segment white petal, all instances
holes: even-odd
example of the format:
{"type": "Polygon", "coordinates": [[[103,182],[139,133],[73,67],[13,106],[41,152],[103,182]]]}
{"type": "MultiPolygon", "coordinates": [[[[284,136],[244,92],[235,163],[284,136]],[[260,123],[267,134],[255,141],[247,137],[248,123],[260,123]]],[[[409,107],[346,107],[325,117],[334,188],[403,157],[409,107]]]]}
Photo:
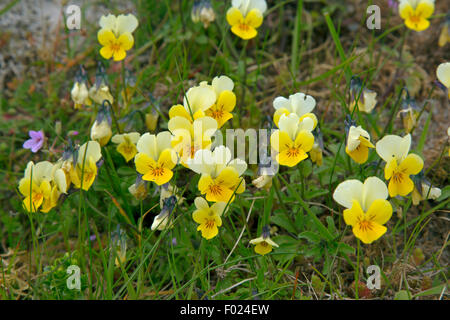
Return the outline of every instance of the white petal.
{"type": "Polygon", "coordinates": [[[311,96],[310,95],[306,95],[303,93],[297,93],[289,97],[289,101],[292,107],[292,111],[294,112],[300,117],[307,113],[310,113],[315,107],[316,103],[315,99],[311,96]]]}
{"type": "Polygon", "coordinates": [[[206,136],[206,137],[210,137],[214,135],[217,129],[218,125],[217,121],[213,118],[209,117],[205,117],[195,120],[193,125],[194,129],[194,133],[195,141],[197,141],[197,139],[201,139],[206,136]]]}
{"type": "Polygon", "coordinates": [[[117,36],[121,35],[126,32],[130,33],[134,32],[138,25],[138,21],[136,17],[135,16],[131,14],[126,14],[128,15],[119,15],[116,20],[117,26],[116,33],[117,31],[117,36]]]}
{"type": "Polygon", "coordinates": [[[388,189],[385,183],[377,177],[370,177],[365,180],[363,188],[362,199],[362,208],[365,212],[369,209],[374,200],[381,199],[386,200],[388,197],[388,189]]]}
{"type": "Polygon", "coordinates": [[[137,149],[139,153],[143,153],[147,155],[156,161],[158,160],[157,157],[158,156],[157,151],[157,147],[156,136],[149,133],[145,133],[145,134],[141,136],[137,143],[137,149]]]}
{"type": "Polygon", "coordinates": [[[343,206],[347,208],[352,208],[352,201],[355,200],[362,204],[363,184],[360,180],[351,179],[353,180],[347,180],[339,184],[335,190],[333,194],[333,199],[338,203],[343,206]]]}
{"type": "Polygon", "coordinates": [[[302,130],[307,130],[305,131],[311,132],[314,128],[314,120],[310,117],[305,117],[298,125],[298,129],[296,134],[298,134],[298,132],[302,130]]]}
{"type": "Polygon", "coordinates": [[[445,62],[447,63],[443,63],[438,66],[436,73],[438,80],[446,87],[450,89],[450,62],[445,62]]]}
{"type": "Polygon", "coordinates": [[[262,13],[260,14],[264,14],[267,9],[267,4],[265,0],[251,0],[251,2],[249,6],[249,11],[252,9],[257,9],[262,13]]]}
{"type": "Polygon", "coordinates": [[[243,173],[244,173],[247,168],[247,164],[244,160],[237,158],[228,163],[228,166],[232,167],[236,169],[240,177],[243,173]]]}
{"type": "Polygon", "coordinates": [[[388,162],[393,158],[391,157],[396,157],[399,163],[406,157],[409,151],[411,143],[411,135],[409,134],[402,138],[402,137],[394,135],[389,135],[384,137],[379,141],[377,142],[376,146],[376,150],[378,154],[384,161],[388,162]]]}
{"type": "Polygon", "coordinates": [[[81,146],[78,152],[78,161],[77,159],[78,164],[82,165],[84,160],[85,159],[87,160],[86,161],[91,157],[94,162],[98,162],[102,156],[101,153],[101,149],[100,144],[96,141],[89,141],[87,142],[81,146]]]}
{"type": "Polygon", "coordinates": [[[109,14],[106,16],[102,16],[100,19],[100,20],[99,24],[102,29],[107,29],[112,31],[115,32],[116,28],[116,20],[117,20],[116,16],[112,15],[113,14],[109,14]]]}
{"type": "Polygon", "coordinates": [[[286,132],[292,140],[293,141],[295,140],[298,128],[299,122],[299,117],[294,113],[292,113],[287,116],[285,114],[281,115],[279,122],[279,129],[282,131],[286,132]]]}
{"type": "Polygon", "coordinates": [[[140,133],[136,132],[132,132],[127,134],[130,139],[130,141],[134,144],[136,144],[140,137],[140,133]]]}
{"type": "Polygon", "coordinates": [[[204,111],[210,108],[216,101],[216,94],[214,90],[211,86],[198,86],[189,89],[184,99],[184,106],[186,110],[190,109],[193,115],[199,110],[203,110],[204,111]]]}
{"type": "MultiPolygon", "coordinates": [[[[32,166],[33,168],[33,181],[34,181],[38,184],[45,180],[50,181],[52,181],[53,177],[52,179],[53,164],[48,161],[41,161],[32,166]]],[[[31,172],[31,166],[30,168],[30,174],[31,172]]]]}
{"type": "Polygon", "coordinates": [[[211,150],[204,149],[196,151],[194,158],[190,158],[187,160],[187,164],[190,169],[199,174],[206,174],[211,175],[214,169],[214,161],[211,150]]]}
{"type": "Polygon", "coordinates": [[[169,120],[168,124],[168,128],[174,135],[176,130],[184,130],[192,134],[193,132],[192,133],[193,128],[191,122],[187,119],[183,117],[179,116],[176,116],[169,120]]]}
{"type": "Polygon", "coordinates": [[[197,209],[209,209],[209,206],[207,201],[202,197],[196,197],[194,201],[195,205],[197,209]]]}
{"type": "Polygon", "coordinates": [[[376,98],[377,94],[376,92],[365,89],[364,89],[363,95],[364,93],[364,110],[366,113],[370,113],[374,108],[375,107],[377,102],[376,98]]]}
{"type": "Polygon", "coordinates": [[[119,144],[125,141],[124,135],[122,134],[117,134],[112,137],[111,141],[116,144],[119,144]]]}
{"type": "Polygon", "coordinates": [[[57,186],[59,191],[62,193],[66,193],[67,189],[67,183],[65,174],[63,170],[61,169],[59,169],[55,171],[54,176],[54,180],[57,186]]]}
{"type": "Polygon", "coordinates": [[[225,213],[225,209],[227,205],[227,203],[223,202],[216,202],[211,206],[211,210],[217,214],[217,215],[221,216],[225,213]]]}
{"type": "Polygon", "coordinates": [[[232,91],[234,88],[234,83],[229,77],[225,76],[221,76],[219,77],[215,77],[212,82],[212,86],[215,90],[217,97],[224,91],[232,91]]]}
{"type": "Polygon", "coordinates": [[[213,152],[214,163],[217,164],[221,164],[225,165],[229,163],[231,159],[231,152],[229,148],[222,145],[215,148],[213,152]]]}
{"type": "Polygon", "coordinates": [[[168,131],[164,131],[159,133],[158,134],[156,137],[157,148],[157,152],[158,158],[162,151],[167,150],[165,149],[170,149],[172,148],[171,144],[172,136],[170,132],[168,131]]]}
{"type": "Polygon", "coordinates": [[[277,110],[281,108],[285,108],[291,111],[290,104],[289,100],[283,97],[278,97],[273,101],[273,105],[275,109],[276,110],[277,110]]]}
{"type": "Polygon", "coordinates": [[[255,245],[260,243],[266,240],[261,236],[261,237],[256,238],[249,241],[250,244],[255,244],[255,245]]]}
{"type": "Polygon", "coordinates": [[[360,142],[360,136],[362,136],[370,141],[370,137],[368,132],[364,130],[361,126],[355,127],[356,126],[351,126],[349,130],[348,138],[347,143],[347,147],[349,151],[353,151],[359,146],[360,142]]]}

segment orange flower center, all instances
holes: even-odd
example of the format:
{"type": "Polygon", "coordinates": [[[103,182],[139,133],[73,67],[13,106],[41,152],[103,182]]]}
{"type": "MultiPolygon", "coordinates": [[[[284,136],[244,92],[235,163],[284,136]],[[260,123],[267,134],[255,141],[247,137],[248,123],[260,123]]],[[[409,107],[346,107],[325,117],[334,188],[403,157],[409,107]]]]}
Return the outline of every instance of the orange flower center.
{"type": "Polygon", "coordinates": [[[151,169],[152,171],[152,175],[156,177],[161,176],[165,175],[164,174],[164,168],[162,167],[156,167],[151,169]]]}
{"type": "Polygon", "coordinates": [[[372,222],[368,220],[364,220],[359,222],[359,226],[362,231],[372,230],[373,228],[372,222]]]}
{"type": "Polygon", "coordinates": [[[34,193],[32,197],[32,201],[33,203],[35,202],[39,202],[41,199],[42,201],[43,195],[42,193],[34,193]]]}
{"type": "Polygon", "coordinates": [[[208,219],[205,224],[205,226],[207,229],[211,229],[215,226],[215,222],[214,220],[210,220],[208,219]]]}
{"type": "Polygon", "coordinates": [[[215,195],[220,195],[222,192],[222,190],[221,186],[216,184],[213,184],[209,186],[209,189],[210,193],[211,193],[215,195]]]}
{"type": "Polygon", "coordinates": [[[109,45],[111,50],[111,51],[115,52],[120,51],[121,47],[121,43],[117,41],[110,41],[109,45]]]}
{"type": "Polygon", "coordinates": [[[222,108],[214,110],[212,112],[212,117],[215,119],[219,119],[223,117],[224,113],[222,108]]]}
{"type": "Polygon", "coordinates": [[[300,148],[292,147],[290,147],[287,152],[288,157],[296,157],[298,156],[300,152],[300,148]]]}
{"type": "Polygon", "coordinates": [[[247,25],[243,23],[241,23],[240,25],[239,23],[239,27],[242,31],[246,32],[250,30],[250,27],[247,25]]]}

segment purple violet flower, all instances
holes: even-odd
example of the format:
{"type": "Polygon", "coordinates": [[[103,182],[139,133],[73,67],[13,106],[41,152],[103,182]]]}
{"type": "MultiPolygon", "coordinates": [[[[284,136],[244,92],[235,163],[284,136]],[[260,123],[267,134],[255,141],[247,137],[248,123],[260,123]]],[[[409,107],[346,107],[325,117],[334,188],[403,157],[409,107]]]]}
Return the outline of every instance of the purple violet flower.
{"type": "Polygon", "coordinates": [[[44,133],[42,130],[38,131],[29,130],[29,135],[31,139],[27,140],[23,145],[23,148],[28,149],[29,149],[34,153],[38,152],[42,147],[45,139],[44,133]]]}
{"type": "Polygon", "coordinates": [[[394,0],[388,0],[388,6],[393,9],[396,10],[397,10],[399,5],[398,1],[394,0]]]}

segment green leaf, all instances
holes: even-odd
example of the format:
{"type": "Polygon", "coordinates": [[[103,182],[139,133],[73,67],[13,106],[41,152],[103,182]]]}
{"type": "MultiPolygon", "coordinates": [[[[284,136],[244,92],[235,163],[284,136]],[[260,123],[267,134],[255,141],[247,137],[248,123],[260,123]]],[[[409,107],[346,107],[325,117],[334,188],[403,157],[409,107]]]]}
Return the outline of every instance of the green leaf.
{"type": "Polygon", "coordinates": [[[271,222],[283,228],[292,233],[296,234],[298,232],[297,231],[293,223],[284,213],[281,212],[274,215],[270,217],[271,222]]]}
{"type": "Polygon", "coordinates": [[[410,295],[406,290],[402,290],[398,292],[397,292],[394,297],[394,300],[411,300],[411,296],[410,295]]]}

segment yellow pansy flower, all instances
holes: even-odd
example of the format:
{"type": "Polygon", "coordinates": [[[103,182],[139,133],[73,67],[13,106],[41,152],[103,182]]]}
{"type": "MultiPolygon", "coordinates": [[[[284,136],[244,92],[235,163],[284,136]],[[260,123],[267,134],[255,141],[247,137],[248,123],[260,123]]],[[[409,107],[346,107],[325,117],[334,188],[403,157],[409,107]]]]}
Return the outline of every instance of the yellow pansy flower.
{"type": "Polygon", "coordinates": [[[171,146],[171,134],[167,130],[156,135],[154,135],[147,133],[141,136],[137,143],[137,148],[138,152],[135,158],[135,163],[137,171],[143,175],[142,179],[148,181],[152,181],[159,185],[169,182],[173,175],[172,169],[174,168],[177,162],[177,157],[171,146]]]}
{"type": "Polygon", "coordinates": [[[97,86],[97,85],[92,86],[89,90],[89,97],[95,102],[99,104],[104,104],[102,103],[106,100],[113,104],[114,100],[113,96],[110,92],[109,87],[102,81],[98,87],[97,86]]]}
{"type": "Polygon", "coordinates": [[[19,183],[19,191],[25,198],[23,201],[24,208],[29,212],[36,212],[41,207],[43,203],[51,200],[52,186],[51,188],[53,164],[47,161],[42,161],[35,164],[31,161],[29,161],[25,170],[24,176],[19,183]]]}
{"type": "Polygon", "coordinates": [[[134,156],[138,153],[137,152],[136,144],[140,137],[140,134],[137,132],[130,132],[132,133],[119,134],[115,134],[117,135],[113,136],[111,141],[116,144],[118,144],[117,149],[118,152],[123,156],[127,163],[128,162],[135,157],[134,156]]]}
{"type": "Polygon", "coordinates": [[[205,30],[210,24],[210,23],[214,21],[216,17],[214,10],[212,7],[211,2],[208,0],[204,0],[200,1],[195,1],[191,12],[191,18],[194,23],[201,22],[203,23],[205,30]]]}
{"type": "Polygon", "coordinates": [[[216,202],[210,207],[205,199],[201,197],[197,197],[194,202],[195,202],[196,210],[194,211],[192,216],[194,221],[199,224],[197,231],[201,231],[203,237],[208,240],[214,238],[218,233],[218,227],[222,226],[222,221],[221,216],[222,216],[227,205],[227,202],[216,202]]]}
{"type": "Polygon", "coordinates": [[[101,28],[97,35],[99,43],[103,46],[100,51],[103,58],[108,59],[113,57],[115,61],[123,60],[126,56],[126,51],[131,49],[134,43],[134,39],[131,33],[137,28],[138,22],[135,16],[131,14],[125,15],[120,15],[117,17],[110,14],[107,16],[101,16],[100,23],[101,28]]]}
{"type": "Polygon", "coordinates": [[[260,27],[263,21],[263,15],[267,8],[267,4],[265,0],[232,0],[232,6],[227,12],[227,20],[231,27],[231,31],[236,35],[245,40],[248,40],[256,37],[257,33],[256,29],[260,27]]]}
{"type": "Polygon", "coordinates": [[[310,157],[312,162],[317,164],[317,166],[322,166],[323,162],[323,154],[322,150],[319,145],[319,144],[315,142],[310,152],[310,157]]]}
{"type": "Polygon", "coordinates": [[[201,194],[206,194],[206,200],[213,202],[230,202],[234,201],[234,193],[239,194],[245,191],[245,180],[241,177],[247,167],[247,163],[240,159],[231,160],[231,152],[227,147],[219,146],[212,151],[203,149],[196,152],[194,158],[188,159],[187,163],[189,168],[195,172],[202,175],[198,183],[198,188],[201,194]]]}
{"type": "Polygon", "coordinates": [[[409,134],[404,137],[393,135],[389,135],[382,138],[376,145],[376,150],[379,156],[386,162],[385,171],[385,179],[390,180],[388,188],[390,196],[394,197],[398,195],[405,196],[412,192],[415,185],[409,176],[417,174],[423,169],[423,161],[421,157],[415,154],[408,154],[410,149],[411,141],[411,135],[409,134]]]}
{"type": "Polygon", "coordinates": [[[296,165],[308,157],[307,153],[311,150],[314,144],[314,137],[311,132],[314,126],[314,120],[308,117],[301,122],[299,122],[299,118],[296,114],[292,113],[287,116],[283,114],[280,119],[279,124],[279,130],[277,130],[272,134],[270,139],[272,148],[278,153],[276,157],[277,162],[281,165],[292,167],[296,165]]]}
{"type": "Polygon", "coordinates": [[[171,142],[172,146],[179,156],[183,166],[187,167],[187,160],[194,157],[196,151],[203,149],[210,149],[212,141],[211,138],[217,130],[217,121],[210,117],[204,117],[197,119],[193,122],[192,122],[185,118],[180,116],[176,116],[169,120],[168,128],[174,136],[171,142]]]}
{"type": "Polygon", "coordinates": [[[157,230],[161,231],[163,230],[172,228],[174,220],[173,211],[178,200],[178,197],[174,195],[171,195],[163,199],[162,203],[160,203],[161,209],[161,213],[155,217],[150,230],[157,230]]]}
{"type": "Polygon", "coordinates": [[[200,85],[191,88],[187,91],[183,101],[183,105],[178,105],[172,106],[169,112],[169,117],[172,118],[176,116],[183,117],[190,121],[200,118],[205,116],[205,111],[214,105],[217,97],[214,89],[210,86],[204,85],[200,85]]]}
{"type": "Polygon", "coordinates": [[[440,47],[444,47],[449,41],[450,43],[450,13],[448,13],[446,19],[446,20],[443,24],[439,38],[438,43],[440,47]]]}
{"type": "Polygon", "coordinates": [[[148,193],[147,186],[147,182],[143,180],[142,179],[142,175],[138,174],[138,176],[136,179],[135,183],[131,185],[128,189],[129,192],[138,200],[143,200],[147,197],[148,193]]]}
{"type": "Polygon", "coordinates": [[[334,201],[347,208],[343,213],[344,220],[346,224],[352,226],[354,235],[364,243],[369,244],[378,239],[388,230],[384,225],[392,217],[392,205],[386,200],[388,196],[388,190],[384,182],[376,177],[370,177],[365,180],[364,184],[358,180],[348,180],[339,184],[333,194],[334,201]]]}
{"type": "Polygon", "coordinates": [[[75,109],[81,109],[83,105],[91,105],[91,101],[89,98],[89,92],[88,90],[85,82],[80,82],[76,81],[71,91],[71,95],[73,102],[74,100],[75,106],[74,104],[75,109]]]}
{"type": "Polygon", "coordinates": [[[274,118],[274,122],[277,127],[281,116],[284,114],[287,116],[292,113],[296,114],[299,118],[299,121],[302,121],[306,118],[311,118],[314,122],[313,130],[317,125],[317,118],[312,112],[316,105],[316,101],[312,96],[301,93],[297,93],[289,96],[289,99],[282,97],[278,97],[273,101],[273,105],[275,109],[274,118]]]}
{"type": "Polygon", "coordinates": [[[450,62],[447,62],[440,64],[437,69],[436,72],[437,77],[440,83],[447,88],[448,97],[450,100],[450,62]]]}
{"type": "Polygon", "coordinates": [[[431,23],[427,20],[433,14],[434,10],[434,0],[401,0],[399,6],[399,13],[402,19],[405,20],[405,25],[410,29],[417,31],[422,31],[428,28],[431,23]]]}
{"type": "Polygon", "coordinates": [[[256,253],[261,254],[259,255],[264,255],[271,252],[273,249],[273,247],[278,247],[278,244],[271,240],[270,235],[270,230],[268,226],[263,226],[263,231],[261,237],[256,238],[251,240],[250,243],[251,244],[255,245],[254,249],[256,253]]]}
{"type": "Polygon", "coordinates": [[[150,112],[145,114],[145,122],[147,129],[151,132],[155,131],[156,129],[159,117],[159,116],[158,112],[154,109],[153,108],[150,112]]]}
{"type": "Polygon", "coordinates": [[[109,119],[105,116],[106,117],[101,117],[101,120],[95,120],[92,127],[91,126],[91,131],[90,135],[91,139],[99,142],[101,146],[105,146],[109,141],[112,135],[111,123],[109,119]]]}
{"type": "Polygon", "coordinates": [[[430,183],[425,182],[421,182],[420,186],[419,184],[421,190],[417,190],[416,184],[412,193],[412,201],[413,205],[417,206],[420,202],[428,199],[432,199],[435,200],[441,196],[441,189],[435,187],[431,187],[430,183]]]}
{"type": "Polygon", "coordinates": [[[377,103],[377,93],[363,86],[362,80],[358,77],[352,77],[350,86],[351,94],[351,100],[349,108],[351,113],[356,112],[355,109],[357,105],[360,112],[371,113],[375,107],[377,103]]]}
{"type": "Polygon", "coordinates": [[[66,193],[68,188],[67,183],[66,177],[64,171],[55,164],[52,169],[52,186],[50,198],[46,201],[44,201],[41,210],[43,213],[47,213],[53,208],[57,206],[59,199],[61,195],[66,193]]]}
{"type": "MultiPolygon", "coordinates": [[[[217,100],[211,107],[206,110],[205,114],[215,119],[218,124],[218,128],[220,128],[230,119],[234,117],[231,113],[234,109],[236,105],[236,96],[232,91],[234,87],[234,83],[229,77],[225,76],[220,76],[213,79],[211,86],[214,90],[216,94],[217,100]]],[[[203,82],[199,85],[203,86],[207,85],[206,82],[203,82]]]]}
{"type": "Polygon", "coordinates": [[[369,148],[376,148],[370,141],[370,136],[368,132],[364,130],[361,126],[356,127],[352,125],[349,130],[347,141],[346,149],[345,150],[348,155],[357,163],[362,164],[367,161],[369,152],[369,148]]]}
{"type": "Polygon", "coordinates": [[[81,146],[78,150],[78,155],[76,164],[74,170],[70,170],[70,177],[72,182],[77,189],[81,188],[86,191],[89,190],[96,178],[98,170],[97,163],[102,157],[100,144],[96,141],[89,141],[81,146]]]}
{"type": "Polygon", "coordinates": [[[173,196],[175,196],[178,205],[182,204],[185,199],[184,197],[180,197],[177,193],[179,192],[178,187],[170,185],[169,183],[162,185],[160,191],[160,207],[163,208],[165,203],[167,199],[173,196]]]}

